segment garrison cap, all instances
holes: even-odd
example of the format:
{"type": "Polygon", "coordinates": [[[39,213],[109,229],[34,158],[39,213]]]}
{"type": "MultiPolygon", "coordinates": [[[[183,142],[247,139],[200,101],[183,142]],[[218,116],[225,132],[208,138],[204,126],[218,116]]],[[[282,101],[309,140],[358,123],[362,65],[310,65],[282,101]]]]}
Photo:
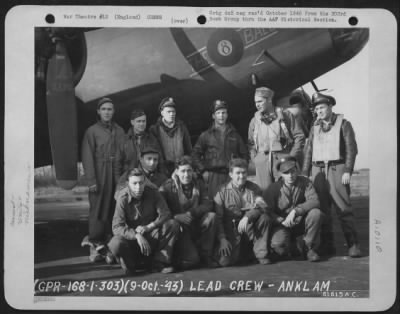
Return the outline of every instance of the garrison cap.
{"type": "Polygon", "coordinates": [[[274,95],[274,91],[272,89],[265,87],[260,87],[255,90],[255,96],[258,96],[266,98],[272,98],[274,95]]]}
{"type": "Polygon", "coordinates": [[[160,112],[166,107],[174,107],[175,109],[176,105],[173,98],[171,97],[167,97],[163,99],[162,100],[159,106],[159,110],[160,112]]]}
{"type": "Polygon", "coordinates": [[[314,107],[318,105],[318,104],[325,103],[325,104],[334,106],[336,103],[336,102],[335,98],[329,95],[326,95],[319,92],[315,93],[314,93],[312,97],[312,106],[314,107]]]}
{"type": "Polygon", "coordinates": [[[151,154],[149,153],[157,154],[159,155],[160,153],[158,149],[153,145],[146,145],[141,151],[141,156],[144,156],[146,154],[151,154]]]}
{"type": "Polygon", "coordinates": [[[226,101],[222,100],[215,100],[212,104],[212,112],[214,113],[219,110],[222,109],[228,109],[228,105],[227,105],[226,101]]]}
{"type": "Polygon", "coordinates": [[[106,97],[102,98],[98,101],[97,105],[97,109],[101,109],[99,108],[105,103],[112,103],[113,105],[113,101],[109,98],[106,97]]]}
{"type": "Polygon", "coordinates": [[[134,120],[137,118],[142,116],[146,116],[145,112],[142,110],[133,110],[131,113],[131,118],[129,119],[134,120]]]}
{"type": "Polygon", "coordinates": [[[295,157],[291,156],[285,156],[278,161],[277,166],[277,170],[283,173],[284,173],[292,169],[292,168],[296,167],[297,163],[297,161],[295,157]]]}

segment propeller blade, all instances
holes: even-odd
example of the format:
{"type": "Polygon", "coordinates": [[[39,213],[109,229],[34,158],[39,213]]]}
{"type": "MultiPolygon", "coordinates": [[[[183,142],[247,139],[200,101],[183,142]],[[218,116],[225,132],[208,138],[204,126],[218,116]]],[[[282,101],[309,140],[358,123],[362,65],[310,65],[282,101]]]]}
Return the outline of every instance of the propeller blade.
{"type": "Polygon", "coordinates": [[[49,131],[53,163],[55,168],[57,185],[65,189],[71,189],[76,185],[77,179],[78,146],[77,125],[77,112],[74,89],[72,68],[64,43],[60,40],[56,40],[56,51],[50,59],[48,65],[46,86],[47,90],[46,96],[47,104],[49,131]]]}

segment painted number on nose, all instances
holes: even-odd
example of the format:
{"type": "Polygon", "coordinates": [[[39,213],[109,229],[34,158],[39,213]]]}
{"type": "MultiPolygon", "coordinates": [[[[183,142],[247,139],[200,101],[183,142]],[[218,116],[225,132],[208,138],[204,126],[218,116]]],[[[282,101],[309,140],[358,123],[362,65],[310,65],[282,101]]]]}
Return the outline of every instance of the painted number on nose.
{"type": "Polygon", "coordinates": [[[223,40],[218,43],[218,51],[221,55],[226,56],[230,55],[232,52],[233,47],[231,42],[227,40],[223,40]]]}

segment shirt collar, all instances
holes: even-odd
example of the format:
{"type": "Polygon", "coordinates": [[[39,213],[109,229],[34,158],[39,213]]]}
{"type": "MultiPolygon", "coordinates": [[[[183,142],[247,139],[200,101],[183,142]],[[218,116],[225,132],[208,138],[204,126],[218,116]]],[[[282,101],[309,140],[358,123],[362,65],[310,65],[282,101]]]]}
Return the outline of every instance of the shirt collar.
{"type": "Polygon", "coordinates": [[[139,163],[139,167],[144,173],[146,177],[153,175],[156,171],[157,170],[150,172],[152,171],[149,171],[145,169],[144,168],[141,163],[139,163]]]}
{"type": "MultiPolygon", "coordinates": [[[[228,122],[226,124],[225,131],[223,132],[228,133],[233,129],[233,126],[228,122]]],[[[211,128],[210,126],[210,130],[214,132],[221,131],[221,129],[216,127],[215,123],[212,123],[211,128]]]]}
{"type": "Polygon", "coordinates": [[[247,186],[247,180],[245,183],[242,187],[243,188],[239,188],[233,184],[232,179],[229,184],[231,189],[236,190],[234,191],[244,192],[247,186]]]}
{"type": "Polygon", "coordinates": [[[176,124],[176,119],[175,122],[172,124],[167,124],[165,120],[163,119],[161,119],[161,123],[166,127],[170,129],[173,129],[176,124]]]}
{"type": "Polygon", "coordinates": [[[327,125],[334,125],[335,121],[336,123],[337,116],[336,114],[332,112],[332,114],[330,118],[327,122],[323,123],[325,122],[321,119],[318,119],[316,120],[314,125],[322,125],[320,126],[327,125]]]}
{"type": "Polygon", "coordinates": [[[128,203],[131,203],[132,201],[135,202],[140,202],[143,197],[143,193],[141,199],[136,199],[138,198],[134,197],[129,187],[127,187],[128,191],[128,203]]]}
{"type": "Polygon", "coordinates": [[[112,130],[113,126],[113,122],[111,121],[108,123],[104,123],[103,121],[99,120],[98,123],[103,127],[107,129],[112,130]]]}
{"type": "MultiPolygon", "coordinates": [[[[176,186],[178,186],[182,187],[182,190],[184,187],[182,183],[181,183],[179,178],[177,174],[174,172],[171,177],[174,182],[175,182],[176,186]]],[[[195,178],[193,176],[191,183],[190,183],[187,185],[185,185],[189,188],[188,189],[195,187],[197,185],[196,181],[197,182],[195,178]]]]}

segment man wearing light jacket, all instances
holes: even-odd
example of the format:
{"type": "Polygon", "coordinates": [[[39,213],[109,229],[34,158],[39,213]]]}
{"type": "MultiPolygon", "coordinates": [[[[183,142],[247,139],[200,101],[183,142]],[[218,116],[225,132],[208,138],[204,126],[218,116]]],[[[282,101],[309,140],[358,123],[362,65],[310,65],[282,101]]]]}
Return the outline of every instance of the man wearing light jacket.
{"type": "Polygon", "coordinates": [[[288,154],[297,158],[302,154],[305,138],[303,131],[295,118],[290,112],[274,105],[273,101],[274,91],[266,87],[258,87],[255,92],[254,99],[257,110],[249,125],[248,136],[248,144],[251,158],[254,163],[256,170],[256,182],[264,193],[270,184],[276,181],[279,177],[279,173],[276,169],[276,165],[280,157],[288,154]]]}
{"type": "Polygon", "coordinates": [[[270,264],[271,262],[268,257],[267,242],[271,221],[269,215],[266,214],[267,206],[262,197],[260,188],[254,183],[247,180],[247,176],[248,164],[246,160],[237,158],[231,160],[229,164],[229,175],[232,180],[221,186],[214,199],[217,218],[217,250],[215,253],[221,266],[228,266],[243,262],[249,261],[249,249],[252,249],[255,256],[260,264],[270,264]]]}

